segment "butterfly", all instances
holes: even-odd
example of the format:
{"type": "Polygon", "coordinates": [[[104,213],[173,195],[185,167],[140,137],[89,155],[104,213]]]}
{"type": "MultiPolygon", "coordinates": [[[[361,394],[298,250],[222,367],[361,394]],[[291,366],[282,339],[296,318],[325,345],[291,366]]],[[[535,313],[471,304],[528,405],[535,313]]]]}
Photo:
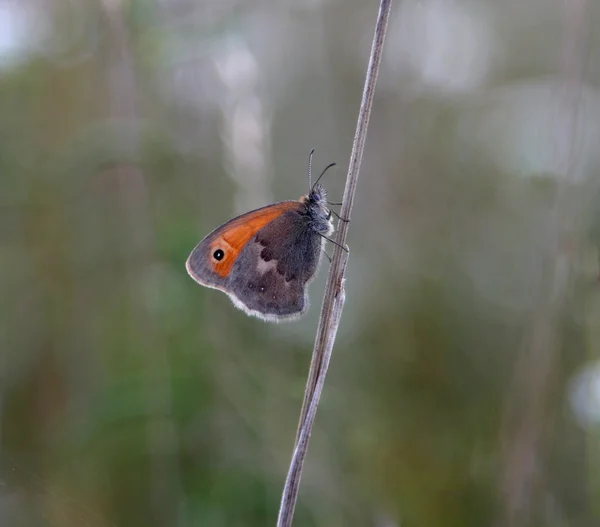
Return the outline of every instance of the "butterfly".
{"type": "Polygon", "coordinates": [[[309,193],[296,201],[290,200],[269,205],[238,216],[217,228],[205,237],[192,251],[186,262],[186,268],[190,276],[201,285],[222,291],[230,297],[234,305],[249,315],[271,322],[281,322],[295,319],[307,311],[309,304],[307,286],[316,275],[325,242],[333,232],[332,210],[328,208],[326,189],[318,183],[324,173],[336,163],[328,164],[315,183],[310,185],[313,149],[309,156],[309,193]]]}

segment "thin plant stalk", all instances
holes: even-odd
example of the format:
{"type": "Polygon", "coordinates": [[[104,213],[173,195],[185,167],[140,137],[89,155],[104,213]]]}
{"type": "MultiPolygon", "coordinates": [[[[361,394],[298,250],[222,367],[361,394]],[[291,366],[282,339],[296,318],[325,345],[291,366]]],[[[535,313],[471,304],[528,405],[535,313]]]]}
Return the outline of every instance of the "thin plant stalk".
{"type": "Polygon", "coordinates": [[[345,302],[345,275],[348,253],[343,249],[346,245],[347,234],[366,138],[387,27],[392,4],[392,0],[381,0],[369,61],[348,170],[338,229],[322,306],[305,392],[294,450],[284,488],[277,523],[277,527],[290,527],[292,523],[303,466],[326,374],[345,302]]]}

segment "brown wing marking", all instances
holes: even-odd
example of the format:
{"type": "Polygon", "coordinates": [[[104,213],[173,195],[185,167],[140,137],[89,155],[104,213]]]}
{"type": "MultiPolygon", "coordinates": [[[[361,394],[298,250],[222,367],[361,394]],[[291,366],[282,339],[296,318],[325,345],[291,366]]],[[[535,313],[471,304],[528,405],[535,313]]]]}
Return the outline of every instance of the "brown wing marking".
{"type": "Polygon", "coordinates": [[[210,260],[214,272],[223,278],[228,277],[242,250],[257,232],[287,211],[300,209],[304,206],[299,201],[284,201],[249,212],[231,220],[212,233],[214,238],[210,244],[210,252],[207,256],[210,260]],[[213,255],[219,248],[224,252],[224,257],[220,260],[216,260],[213,255]]]}

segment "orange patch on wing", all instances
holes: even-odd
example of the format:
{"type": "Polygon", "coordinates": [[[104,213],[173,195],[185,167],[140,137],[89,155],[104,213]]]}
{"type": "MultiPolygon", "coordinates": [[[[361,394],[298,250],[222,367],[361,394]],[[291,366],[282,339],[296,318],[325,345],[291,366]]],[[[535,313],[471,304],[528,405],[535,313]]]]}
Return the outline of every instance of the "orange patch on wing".
{"type": "Polygon", "coordinates": [[[243,249],[259,230],[286,212],[303,208],[302,203],[295,201],[286,201],[261,208],[238,217],[223,225],[219,231],[218,235],[211,244],[211,258],[214,271],[220,276],[224,278],[228,276],[243,249]],[[212,256],[219,248],[226,254],[222,260],[216,261],[212,256]]]}

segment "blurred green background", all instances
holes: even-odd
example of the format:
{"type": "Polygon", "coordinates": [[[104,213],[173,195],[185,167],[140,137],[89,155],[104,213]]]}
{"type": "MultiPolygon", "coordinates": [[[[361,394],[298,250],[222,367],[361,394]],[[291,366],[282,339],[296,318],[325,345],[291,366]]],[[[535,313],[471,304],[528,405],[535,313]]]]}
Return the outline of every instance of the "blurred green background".
{"type": "MultiPolygon", "coordinates": [[[[244,316],[222,293],[196,286],[183,267],[189,252],[206,233],[238,213],[305,193],[308,151],[315,147],[314,172],[335,160],[340,165],[323,179],[334,202],[341,198],[378,5],[376,1],[317,0],[298,2],[175,0],[0,0],[0,527],[274,526],[293,442],[327,269],[326,261],[311,288],[312,308],[302,321],[277,326],[244,316]]],[[[403,0],[394,4],[350,232],[347,302],[302,481],[295,526],[600,526],[600,287],[598,283],[600,119],[600,4],[589,0],[403,0]]]]}

